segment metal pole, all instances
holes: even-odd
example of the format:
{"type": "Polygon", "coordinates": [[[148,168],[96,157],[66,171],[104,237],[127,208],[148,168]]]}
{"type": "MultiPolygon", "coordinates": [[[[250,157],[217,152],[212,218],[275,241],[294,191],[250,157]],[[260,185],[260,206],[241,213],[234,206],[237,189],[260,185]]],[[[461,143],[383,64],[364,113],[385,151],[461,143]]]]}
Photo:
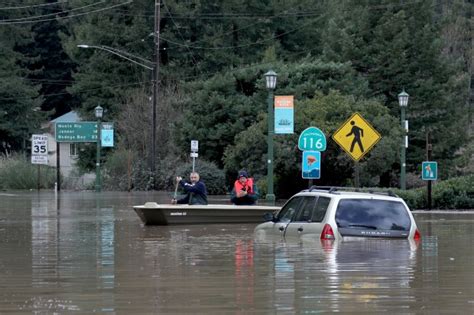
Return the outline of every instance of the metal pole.
{"type": "MultiPolygon", "coordinates": [[[[430,131],[427,132],[426,141],[427,157],[427,161],[431,161],[432,156],[432,151],[431,136],[430,131]]],[[[433,181],[429,180],[427,182],[427,206],[428,210],[431,210],[432,206],[432,182],[433,181]]]]}
{"type": "Polygon", "coordinates": [[[40,164],[38,164],[37,173],[37,190],[40,191],[40,176],[41,178],[40,173],[40,164]]]}
{"type": "Polygon", "coordinates": [[[354,183],[356,188],[360,188],[360,170],[358,162],[356,161],[354,165],[354,183]]]}
{"type": "Polygon", "coordinates": [[[405,106],[401,106],[401,125],[403,130],[402,133],[401,154],[401,158],[400,165],[401,163],[400,183],[400,188],[403,190],[407,189],[406,188],[406,138],[405,117],[405,106]]]}
{"type": "Polygon", "coordinates": [[[60,143],[56,141],[56,185],[57,191],[60,191],[61,187],[60,167],[60,143]]]}
{"type": "Polygon", "coordinates": [[[273,91],[269,89],[268,98],[268,136],[267,143],[268,147],[267,160],[267,190],[266,199],[269,203],[273,205],[275,201],[275,196],[273,190],[273,135],[274,131],[273,126],[274,122],[273,103],[273,91]]]}
{"type": "Polygon", "coordinates": [[[151,183],[153,191],[155,189],[156,179],[156,172],[155,168],[156,158],[156,122],[157,98],[158,92],[159,70],[159,55],[160,33],[160,4],[159,0],[155,0],[155,9],[154,38],[154,42],[155,46],[153,58],[153,68],[152,72],[153,80],[152,84],[153,88],[152,101],[152,140],[151,165],[150,167],[152,179],[151,183]]]}
{"type": "Polygon", "coordinates": [[[101,120],[102,119],[98,118],[97,123],[97,147],[96,166],[96,192],[100,192],[101,190],[101,183],[100,164],[100,160],[101,140],[101,120]]]}

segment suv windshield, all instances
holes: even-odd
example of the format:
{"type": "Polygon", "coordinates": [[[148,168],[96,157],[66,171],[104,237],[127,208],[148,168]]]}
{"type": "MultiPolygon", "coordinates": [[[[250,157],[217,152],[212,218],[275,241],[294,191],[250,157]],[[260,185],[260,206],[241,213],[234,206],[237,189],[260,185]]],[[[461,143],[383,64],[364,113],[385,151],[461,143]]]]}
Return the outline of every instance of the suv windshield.
{"type": "Polygon", "coordinates": [[[409,231],[411,222],[405,206],[400,202],[384,200],[364,199],[341,199],[338,205],[336,213],[336,224],[341,228],[376,230],[409,231]]]}

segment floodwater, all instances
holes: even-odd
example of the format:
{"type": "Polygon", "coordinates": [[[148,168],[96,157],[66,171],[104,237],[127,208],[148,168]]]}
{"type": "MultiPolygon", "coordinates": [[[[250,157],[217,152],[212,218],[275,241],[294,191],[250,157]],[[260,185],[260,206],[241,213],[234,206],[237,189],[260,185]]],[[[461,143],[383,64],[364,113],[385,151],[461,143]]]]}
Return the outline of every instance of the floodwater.
{"type": "Polygon", "coordinates": [[[474,212],[452,213],[416,213],[415,217],[422,232],[422,241],[414,244],[404,240],[368,240],[321,244],[319,240],[302,243],[283,242],[279,240],[258,240],[253,237],[254,224],[165,226],[143,226],[131,207],[149,201],[166,202],[170,196],[157,193],[126,193],[62,192],[57,195],[53,192],[0,192],[0,314],[91,314],[312,314],[333,312],[348,313],[431,314],[474,314],[474,212]]]}

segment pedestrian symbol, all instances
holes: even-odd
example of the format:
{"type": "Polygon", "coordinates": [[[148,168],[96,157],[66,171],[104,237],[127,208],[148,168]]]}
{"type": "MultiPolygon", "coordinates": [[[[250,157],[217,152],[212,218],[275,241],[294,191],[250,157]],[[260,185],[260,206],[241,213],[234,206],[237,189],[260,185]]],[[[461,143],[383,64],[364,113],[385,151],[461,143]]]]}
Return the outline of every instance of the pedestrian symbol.
{"type": "Polygon", "coordinates": [[[437,180],[438,173],[437,162],[429,161],[425,161],[423,162],[422,163],[422,180],[437,180]]]}
{"type": "Polygon", "coordinates": [[[332,138],[337,143],[356,161],[360,160],[365,154],[369,152],[376,143],[380,140],[381,136],[359,113],[355,113],[333,134],[332,138]]]}
{"type": "Polygon", "coordinates": [[[351,121],[350,124],[352,125],[351,132],[346,135],[346,137],[354,136],[353,137],[353,138],[350,149],[350,152],[353,152],[355,144],[358,144],[359,147],[361,152],[364,152],[364,150],[361,139],[364,135],[364,130],[356,125],[355,126],[355,121],[351,121]]]}

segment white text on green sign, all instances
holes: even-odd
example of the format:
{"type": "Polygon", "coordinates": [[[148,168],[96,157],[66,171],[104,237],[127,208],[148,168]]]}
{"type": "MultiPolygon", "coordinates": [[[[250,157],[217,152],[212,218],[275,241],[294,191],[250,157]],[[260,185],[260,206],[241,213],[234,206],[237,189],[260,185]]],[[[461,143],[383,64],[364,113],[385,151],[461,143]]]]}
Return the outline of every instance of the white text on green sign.
{"type": "Polygon", "coordinates": [[[319,129],[315,127],[309,127],[302,132],[299,137],[298,144],[299,150],[304,151],[326,151],[326,138],[323,132],[319,129]]]}
{"type": "MultiPolygon", "coordinates": [[[[57,142],[97,142],[97,122],[59,122],[55,124],[56,126],[55,138],[57,142]]],[[[103,122],[102,125],[101,130],[113,130],[113,123],[103,122]]],[[[110,147],[110,141],[105,145],[110,147]]],[[[105,134],[110,136],[110,132],[108,133],[105,134]]]]}

